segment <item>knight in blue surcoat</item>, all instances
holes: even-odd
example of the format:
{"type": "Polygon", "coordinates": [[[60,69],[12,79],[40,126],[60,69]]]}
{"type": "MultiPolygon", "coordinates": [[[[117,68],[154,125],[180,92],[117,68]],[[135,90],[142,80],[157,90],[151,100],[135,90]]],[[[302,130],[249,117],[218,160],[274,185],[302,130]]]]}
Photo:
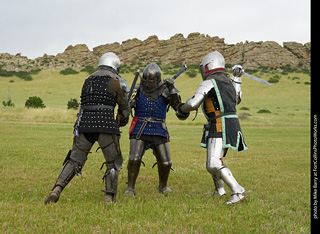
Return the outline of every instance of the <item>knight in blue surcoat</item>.
{"type": "MultiPolygon", "coordinates": [[[[173,191],[167,187],[167,182],[172,164],[168,142],[169,142],[169,133],[166,124],[166,114],[170,106],[176,111],[178,106],[181,102],[180,95],[177,93],[181,92],[175,87],[173,78],[166,78],[162,83],[161,76],[161,68],[155,63],[151,63],[144,68],[140,84],[135,87],[136,91],[130,101],[130,105],[134,110],[134,117],[131,124],[129,132],[130,138],[130,149],[128,167],[128,181],[125,193],[130,195],[135,196],[135,185],[139,172],[142,161],[142,158],[146,150],[150,148],[152,149],[157,161],[159,180],[159,185],[158,187],[159,193],[169,193],[173,191]]],[[[177,117],[182,119],[187,117],[182,115],[177,117]]]]}

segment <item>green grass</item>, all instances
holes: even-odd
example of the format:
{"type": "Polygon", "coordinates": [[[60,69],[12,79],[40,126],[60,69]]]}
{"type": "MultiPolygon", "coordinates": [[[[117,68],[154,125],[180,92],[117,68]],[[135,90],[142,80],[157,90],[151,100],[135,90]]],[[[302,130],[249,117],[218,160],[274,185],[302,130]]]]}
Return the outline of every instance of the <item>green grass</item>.
{"type": "MultiPolygon", "coordinates": [[[[169,176],[169,186],[174,192],[166,196],[157,193],[158,178],[156,169],[152,169],[155,159],[150,150],[146,152],[143,160],[147,166],[141,168],[136,187],[137,196],[133,198],[122,195],[126,188],[128,152],[129,153],[128,126],[122,129],[121,146],[124,159],[124,164],[119,177],[119,190],[116,204],[104,206],[102,177],[105,172],[99,170],[103,160],[102,151],[94,152],[99,145],[95,145],[83,170],[83,176],[74,178],[64,191],[58,203],[44,206],[44,201],[60,172],[64,158],[72,144],[72,129],[76,116],[76,110],[67,110],[67,103],[70,98],[79,98],[82,85],[88,74],[81,72],[76,75],[60,76],[58,70],[48,70],[33,76],[33,81],[25,81],[15,77],[0,77],[0,101],[6,100],[9,85],[15,108],[0,106],[0,233],[7,233],[310,233],[310,85],[303,84],[310,81],[310,77],[304,74],[281,75],[279,82],[268,87],[244,77],[242,88],[244,94],[242,103],[238,107],[238,114],[245,112],[250,114],[247,119],[240,121],[249,150],[244,152],[229,151],[224,161],[247,192],[249,196],[247,200],[235,206],[226,206],[225,201],[230,197],[230,191],[227,187],[228,197],[212,199],[213,182],[205,167],[206,151],[199,146],[205,119],[200,110],[197,119],[193,122],[194,113],[185,121],[179,121],[171,109],[168,114],[168,126],[171,137],[170,147],[174,170],[169,176]],[[30,96],[40,96],[47,107],[41,110],[24,108],[25,100],[30,96]],[[286,77],[300,77],[300,84],[286,77]],[[262,109],[267,109],[272,113],[256,113],[262,109]]],[[[175,81],[184,102],[192,95],[201,80],[199,75],[195,78],[189,78],[184,74],[175,81]]],[[[124,74],[130,85],[134,75],[124,74]]],[[[270,75],[266,74],[258,76],[267,80],[270,75]]]]}

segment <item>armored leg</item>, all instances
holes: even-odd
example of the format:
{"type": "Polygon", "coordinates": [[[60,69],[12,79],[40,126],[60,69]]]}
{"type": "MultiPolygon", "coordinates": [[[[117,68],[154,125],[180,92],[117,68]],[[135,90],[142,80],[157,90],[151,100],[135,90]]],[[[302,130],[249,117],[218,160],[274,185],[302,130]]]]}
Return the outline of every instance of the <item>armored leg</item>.
{"type": "Polygon", "coordinates": [[[164,144],[158,145],[154,147],[154,152],[156,156],[158,164],[159,185],[159,187],[158,185],[159,193],[168,193],[173,191],[171,189],[167,187],[167,183],[172,163],[170,155],[169,147],[168,142],[164,144]]]}
{"type": "Polygon", "coordinates": [[[245,190],[242,186],[241,187],[233,176],[229,168],[225,167],[221,169],[220,170],[220,178],[230,187],[232,192],[231,199],[227,201],[227,204],[235,204],[246,198],[247,198],[247,193],[246,195],[245,190]]]}
{"type": "Polygon", "coordinates": [[[222,164],[222,159],[226,152],[222,145],[222,138],[208,138],[207,159],[207,168],[208,172],[212,174],[215,184],[215,189],[214,196],[216,192],[221,196],[225,194],[225,191],[223,187],[223,182],[229,186],[232,192],[231,199],[227,201],[227,204],[234,204],[246,198],[247,196],[243,187],[239,185],[235,178],[233,176],[229,168],[222,164]]]}
{"type": "Polygon", "coordinates": [[[100,133],[98,140],[100,146],[104,155],[107,168],[103,178],[105,182],[104,199],[105,202],[108,203],[116,202],[117,191],[118,185],[118,177],[122,164],[122,157],[119,145],[119,137],[115,135],[100,133]]]}
{"type": "Polygon", "coordinates": [[[87,156],[93,144],[86,140],[84,134],[80,133],[79,137],[75,137],[72,150],[68,153],[66,158],[63,164],[63,167],[54,186],[53,186],[52,190],[49,195],[45,201],[45,204],[48,204],[52,202],[56,203],[59,199],[60,195],[63,190],[76,174],[77,175],[81,174],[82,169],[87,159],[87,156]]]}
{"type": "Polygon", "coordinates": [[[215,187],[215,191],[213,193],[213,197],[216,197],[214,196],[219,195],[220,197],[226,195],[226,192],[224,188],[224,182],[221,178],[219,179],[215,176],[217,175],[212,175],[215,187]]]}
{"type": "Polygon", "coordinates": [[[144,153],[146,145],[145,141],[135,139],[131,139],[130,142],[130,150],[128,166],[127,165],[128,173],[128,179],[127,188],[124,194],[128,194],[134,196],[135,194],[135,185],[137,177],[139,173],[142,157],[144,153]]]}
{"type": "Polygon", "coordinates": [[[220,138],[210,138],[208,139],[207,150],[207,161],[206,166],[207,170],[212,176],[214,182],[215,188],[215,192],[214,190],[213,196],[218,195],[222,196],[226,194],[224,187],[224,183],[222,179],[217,176],[219,174],[219,169],[223,167],[222,159],[226,152],[225,151],[222,146],[222,139],[220,138]]]}

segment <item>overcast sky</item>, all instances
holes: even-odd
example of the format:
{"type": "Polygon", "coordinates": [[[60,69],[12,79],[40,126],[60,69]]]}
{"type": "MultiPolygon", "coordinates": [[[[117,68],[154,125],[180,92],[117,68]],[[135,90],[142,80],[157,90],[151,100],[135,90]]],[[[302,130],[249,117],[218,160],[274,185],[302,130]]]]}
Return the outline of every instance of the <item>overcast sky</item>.
{"type": "Polygon", "coordinates": [[[121,42],[128,39],[137,38],[143,41],[151,35],[157,35],[159,39],[168,39],[177,33],[182,33],[186,38],[192,31],[224,38],[226,43],[231,44],[248,41],[275,41],[282,45],[283,42],[294,41],[301,43],[310,42],[310,21],[310,0],[266,0],[262,1],[256,0],[163,0],[159,1],[147,0],[0,0],[0,53],[8,53],[12,54],[21,53],[29,58],[33,58],[41,56],[45,53],[52,55],[63,52],[68,45],[87,44],[90,50],[99,45],[116,42],[121,42]]]}

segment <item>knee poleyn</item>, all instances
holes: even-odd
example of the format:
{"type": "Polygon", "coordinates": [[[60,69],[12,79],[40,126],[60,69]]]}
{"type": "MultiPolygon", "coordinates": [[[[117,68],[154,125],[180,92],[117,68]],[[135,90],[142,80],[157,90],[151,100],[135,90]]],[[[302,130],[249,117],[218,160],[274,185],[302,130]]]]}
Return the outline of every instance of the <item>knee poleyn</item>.
{"type": "Polygon", "coordinates": [[[219,172],[223,166],[221,160],[219,159],[214,158],[212,159],[208,162],[207,163],[206,167],[208,172],[213,175],[218,175],[219,172]]]}
{"type": "Polygon", "coordinates": [[[166,162],[158,162],[159,165],[166,168],[171,168],[172,164],[172,161],[168,161],[166,162]]]}

